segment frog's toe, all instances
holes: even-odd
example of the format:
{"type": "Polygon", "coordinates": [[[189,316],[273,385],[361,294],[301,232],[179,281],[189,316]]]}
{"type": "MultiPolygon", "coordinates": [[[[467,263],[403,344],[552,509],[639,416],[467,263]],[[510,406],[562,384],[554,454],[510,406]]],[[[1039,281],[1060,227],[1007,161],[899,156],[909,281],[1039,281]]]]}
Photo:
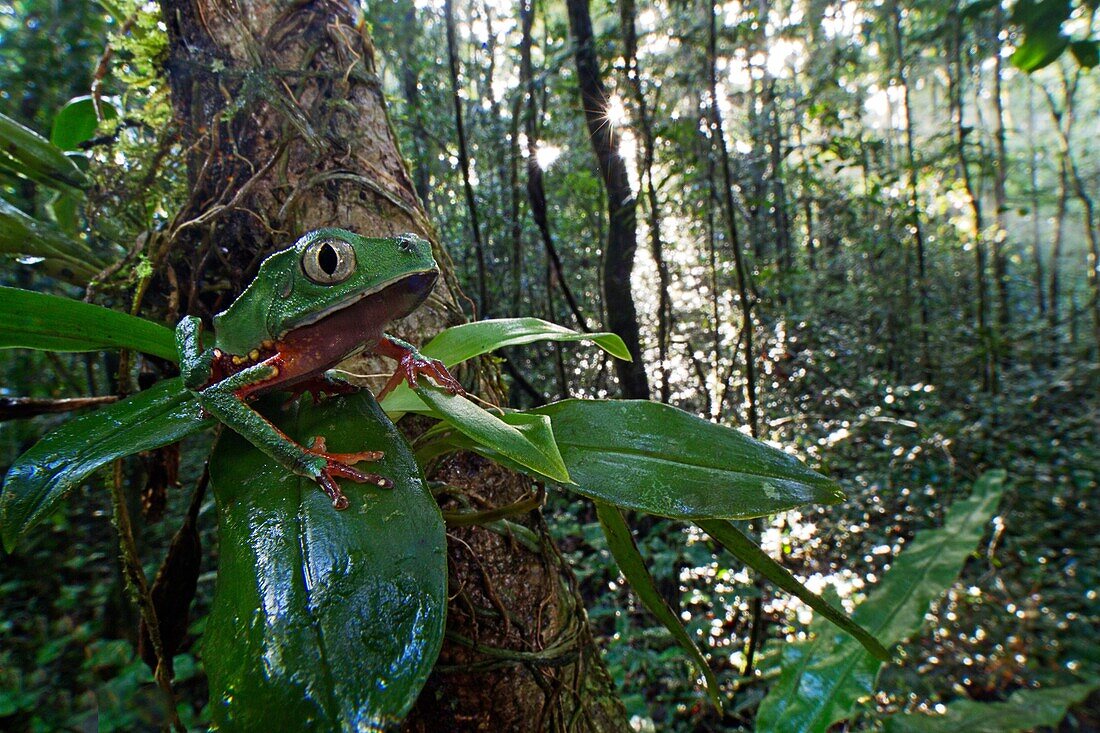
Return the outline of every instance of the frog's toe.
{"type": "Polygon", "coordinates": [[[460,395],[465,395],[466,393],[460,382],[454,377],[440,360],[436,359],[429,359],[426,367],[422,372],[430,374],[436,383],[453,394],[460,395]]]}
{"type": "Polygon", "coordinates": [[[376,461],[382,459],[385,455],[383,451],[368,451],[337,453],[327,451],[326,442],[324,436],[316,436],[312,440],[308,449],[311,453],[325,458],[330,461],[350,466],[363,461],[376,461]]]}

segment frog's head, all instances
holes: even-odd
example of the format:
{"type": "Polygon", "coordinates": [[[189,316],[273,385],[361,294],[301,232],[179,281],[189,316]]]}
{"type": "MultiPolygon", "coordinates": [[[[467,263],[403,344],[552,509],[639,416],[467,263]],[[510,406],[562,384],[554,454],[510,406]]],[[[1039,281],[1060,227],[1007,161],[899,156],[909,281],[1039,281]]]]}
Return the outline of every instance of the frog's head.
{"type": "Polygon", "coordinates": [[[257,334],[277,339],[296,328],[314,323],[333,313],[368,298],[383,300],[390,306],[387,314],[392,320],[403,317],[419,306],[432,290],[439,273],[429,242],[413,234],[376,238],[363,237],[347,230],[328,228],[308,232],[291,247],[273,254],[263,261],[253,282],[229,308],[215,317],[215,327],[220,345],[231,353],[240,353],[240,347],[253,345],[231,343],[242,337],[253,342],[257,334]]]}

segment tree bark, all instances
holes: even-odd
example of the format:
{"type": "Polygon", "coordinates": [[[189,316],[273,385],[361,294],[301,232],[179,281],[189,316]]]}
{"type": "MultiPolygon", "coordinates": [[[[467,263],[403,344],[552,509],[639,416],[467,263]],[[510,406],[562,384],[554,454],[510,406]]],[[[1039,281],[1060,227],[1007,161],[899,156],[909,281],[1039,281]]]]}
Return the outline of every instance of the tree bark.
{"type": "MultiPolygon", "coordinates": [[[[163,9],[169,37],[168,72],[182,143],[188,154],[191,197],[151,252],[154,265],[172,268],[182,286],[180,299],[187,312],[207,315],[225,306],[254,273],[261,257],[310,229],[334,225],[376,236],[412,231],[433,239],[433,230],[422,209],[389,122],[365,23],[351,3],[326,0],[310,3],[240,0],[230,6],[215,0],[164,0],[163,9]]],[[[508,538],[479,527],[452,528],[448,531],[452,602],[448,612],[448,635],[438,665],[405,728],[412,730],[529,730],[537,726],[558,729],[574,719],[584,731],[626,730],[625,713],[615,696],[572,581],[537,511],[513,518],[515,530],[508,538]]],[[[531,492],[530,481],[474,456],[460,455],[442,465],[439,476],[458,495],[475,487],[478,500],[495,507],[512,503],[531,492]]],[[[443,276],[429,302],[393,330],[417,342],[462,317],[449,258],[435,241],[443,276]]],[[[479,373],[482,385],[495,381],[489,373],[479,373]]]]}
{"type": "Polygon", "coordinates": [[[621,337],[633,357],[633,361],[616,360],[615,365],[622,395],[627,398],[649,399],[649,386],[641,351],[640,332],[631,284],[636,248],[636,201],[630,186],[625,162],[619,152],[619,143],[614,130],[607,117],[609,99],[603,84],[596,54],[588,0],[567,0],[569,23],[572,36],[582,105],[588,129],[607,196],[608,220],[608,236],[603,255],[602,274],[607,327],[621,337]]]}

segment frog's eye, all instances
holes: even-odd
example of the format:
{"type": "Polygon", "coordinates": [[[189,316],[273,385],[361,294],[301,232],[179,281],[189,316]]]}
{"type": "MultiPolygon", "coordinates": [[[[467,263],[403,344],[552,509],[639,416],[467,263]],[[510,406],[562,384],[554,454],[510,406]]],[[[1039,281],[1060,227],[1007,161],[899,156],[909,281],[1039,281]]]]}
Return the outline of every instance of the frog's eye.
{"type": "Polygon", "coordinates": [[[315,283],[325,285],[340,283],[348,278],[354,272],[356,263],[354,248],[348,242],[337,239],[326,239],[313,242],[305,249],[302,258],[302,268],[307,277],[315,283]]]}

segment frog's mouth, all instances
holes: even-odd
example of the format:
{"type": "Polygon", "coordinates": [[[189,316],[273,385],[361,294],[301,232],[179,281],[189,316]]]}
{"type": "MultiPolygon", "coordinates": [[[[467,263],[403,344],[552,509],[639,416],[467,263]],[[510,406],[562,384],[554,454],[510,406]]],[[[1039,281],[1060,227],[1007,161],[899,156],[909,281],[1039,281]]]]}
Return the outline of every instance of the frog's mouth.
{"type": "Polygon", "coordinates": [[[428,270],[400,276],[374,290],[358,294],[352,298],[335,304],[293,324],[285,331],[288,332],[323,322],[334,324],[337,320],[343,327],[353,319],[378,325],[382,329],[386,323],[403,318],[418,308],[432,292],[439,275],[438,270],[428,270]]]}
{"type": "Polygon", "coordinates": [[[405,317],[420,307],[433,290],[439,275],[438,270],[431,270],[406,276],[374,293],[366,296],[365,300],[383,303],[392,308],[392,313],[383,320],[388,321],[397,320],[405,317]]]}

